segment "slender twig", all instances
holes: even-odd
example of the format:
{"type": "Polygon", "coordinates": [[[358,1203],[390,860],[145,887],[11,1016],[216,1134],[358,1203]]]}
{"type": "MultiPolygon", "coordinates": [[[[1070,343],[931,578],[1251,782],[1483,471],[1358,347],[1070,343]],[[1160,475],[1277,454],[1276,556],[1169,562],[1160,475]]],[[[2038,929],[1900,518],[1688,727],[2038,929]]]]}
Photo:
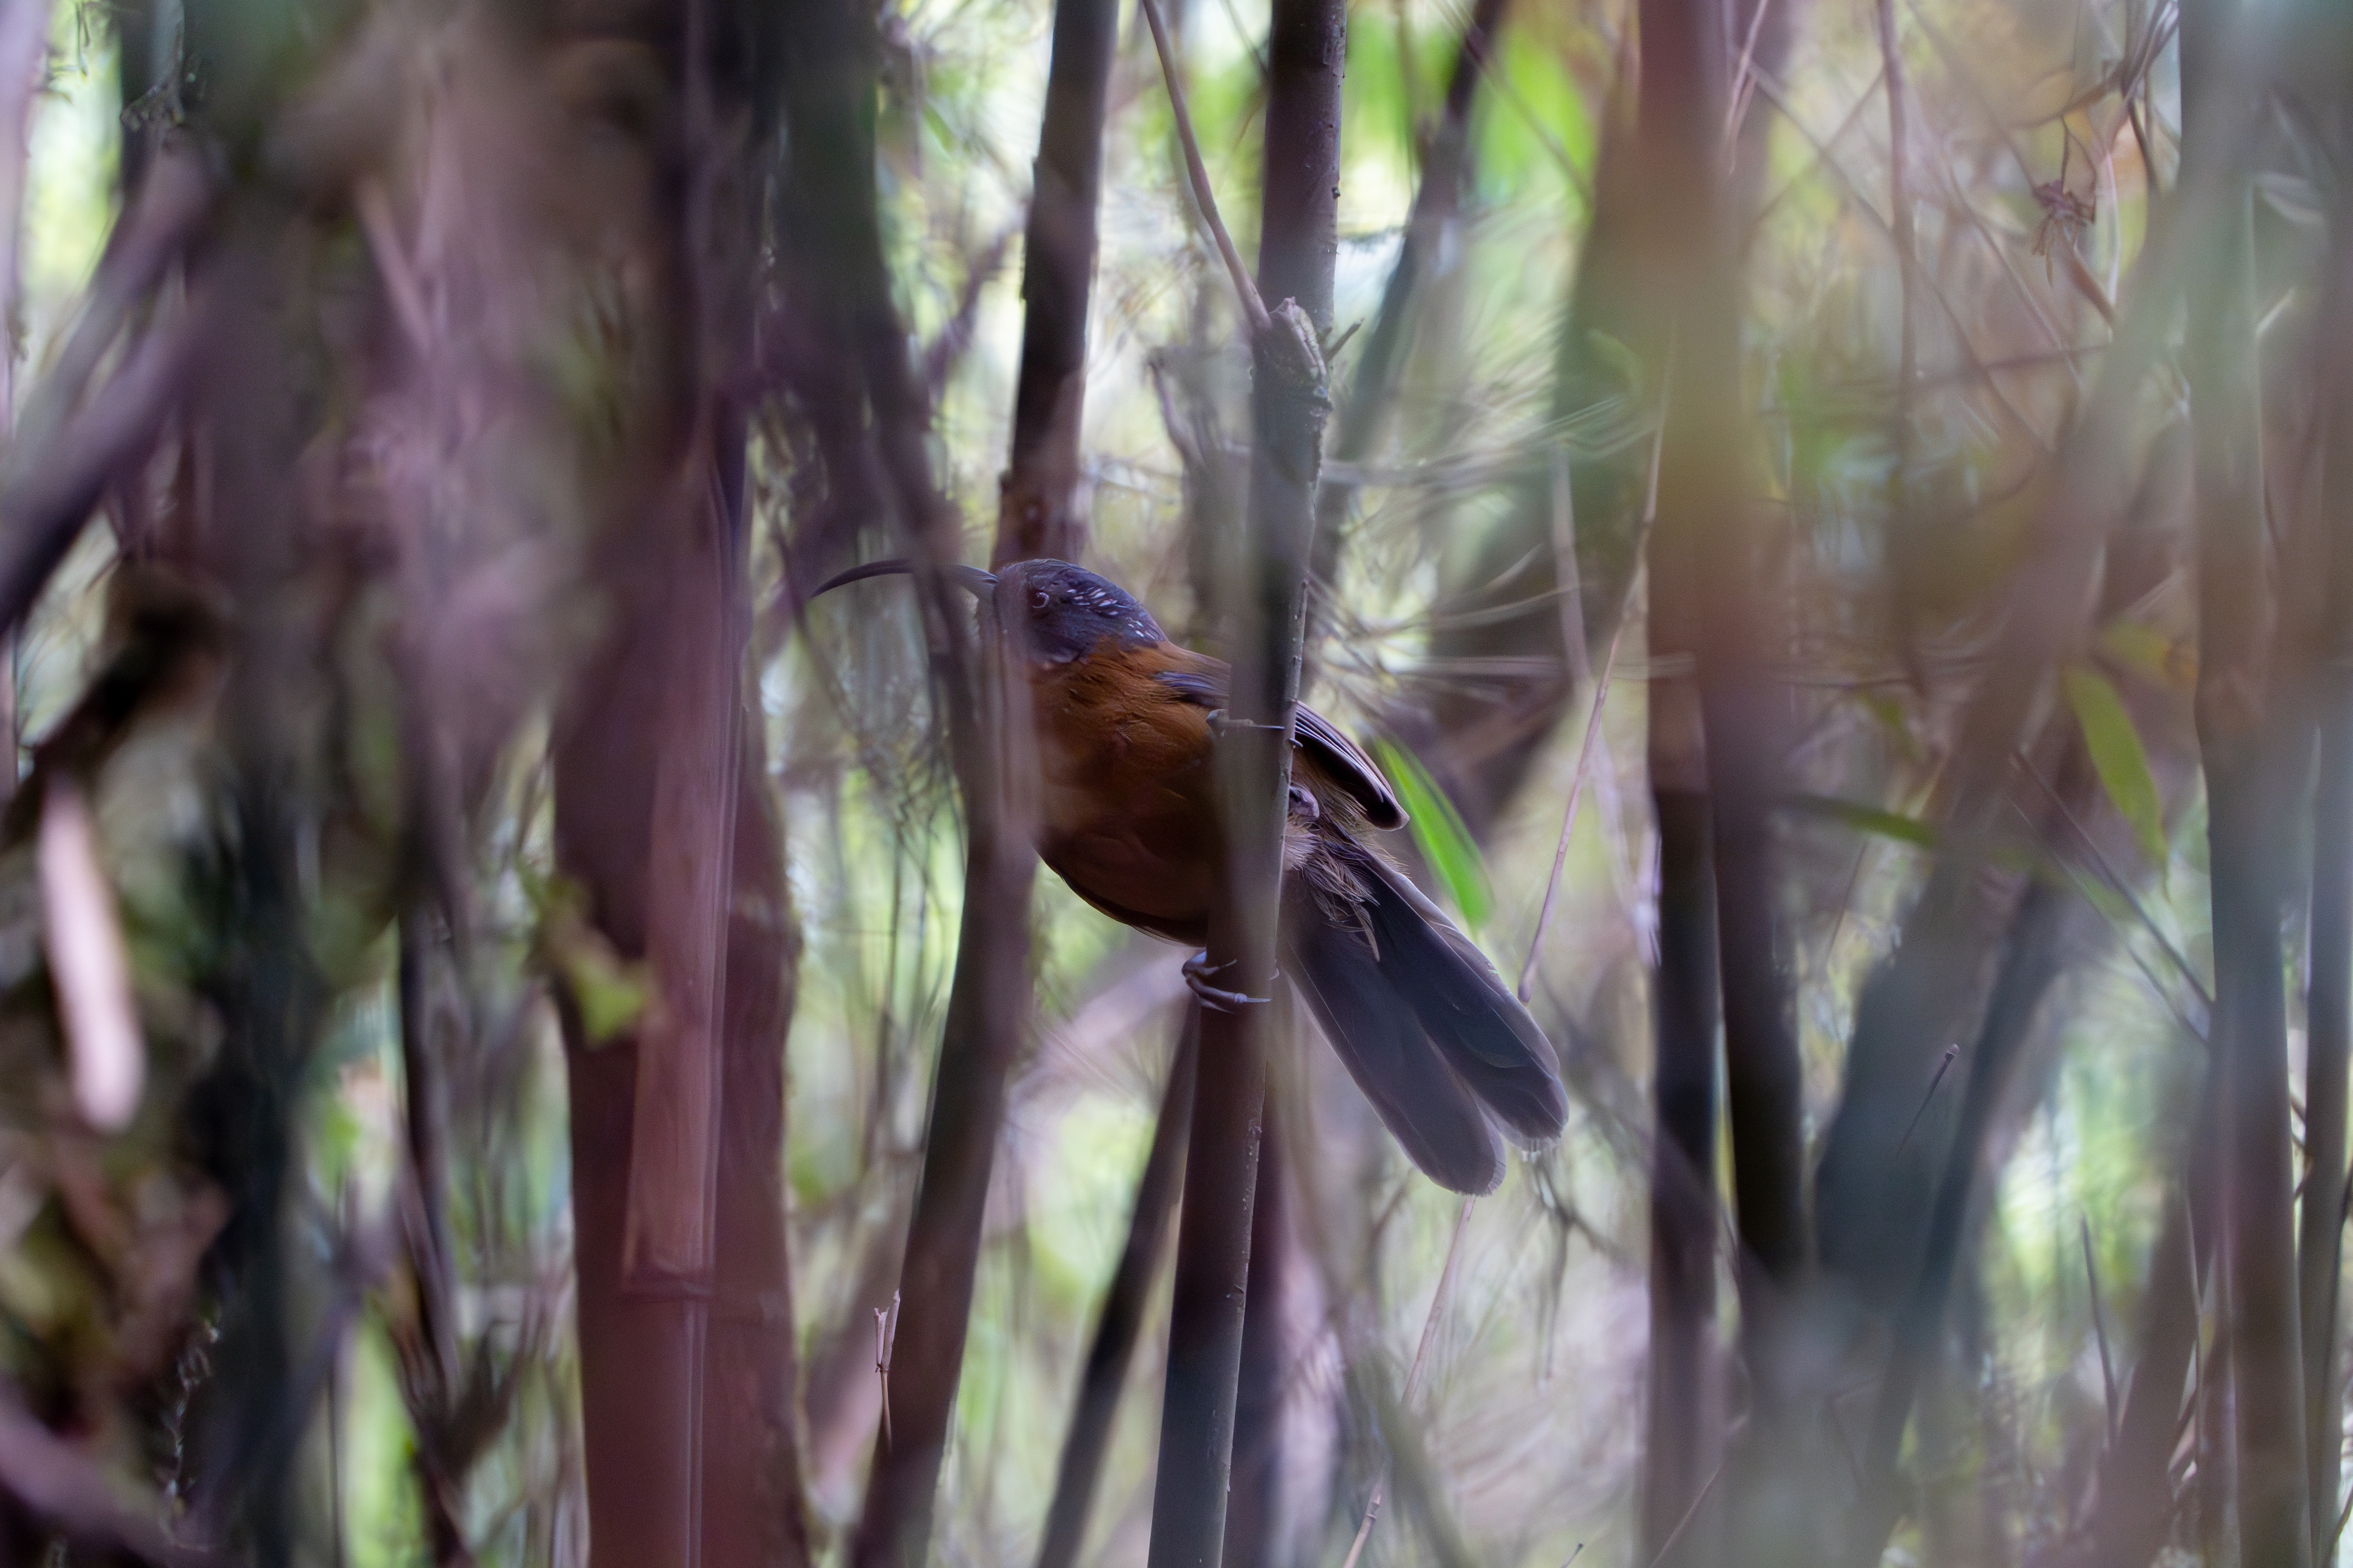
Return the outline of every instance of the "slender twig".
{"type": "MultiPolygon", "coordinates": [[[[2147,984],[2151,993],[2164,1005],[2186,1036],[2204,1045],[2210,1044],[2208,1028],[2191,1016],[2136,944],[2125,940],[2119,945],[2147,984]]],[[[2071,861],[2053,856],[2055,863],[2087,906],[2105,916],[2108,911],[2096,894],[2095,886],[2071,861]]],[[[2040,832],[2040,826],[2026,813],[2022,803],[2013,805],[2031,830],[2040,832]]],[[[2194,990],[2200,989],[2194,974],[2184,970],[2194,990]]],[[[2129,900],[2129,889],[2121,891],[2129,900]]]]}
{"type": "Polygon", "coordinates": [[[1900,1155],[1908,1143],[1944,1079],[1956,1059],[1960,1048],[1957,1041],[1947,1047],[1915,1114],[1896,1149],[1896,1154],[1900,1155]]]}
{"type": "Polygon", "coordinates": [[[2211,1016],[2216,1005],[2214,994],[2122,878],[2097,842],[2053,785],[2046,780],[2030,759],[2020,752],[2015,760],[2060,812],[2091,856],[2095,868],[2109,889],[2123,898],[2211,1016]]]}
{"type": "Polygon", "coordinates": [[[394,313],[412,350],[421,357],[430,351],[432,337],[430,316],[420,284],[399,237],[397,226],[386,192],[378,181],[367,178],[359,184],[355,195],[362,230],[394,308],[394,313]]]}
{"type": "Polygon", "coordinates": [[[1809,181],[1830,156],[1830,149],[1844,140],[1880,92],[1883,71],[1878,75],[1854,99],[1847,110],[1826,137],[1808,137],[1814,150],[1808,163],[1789,174],[1746,219],[1747,243],[1752,244],[1767,218],[1790,194],[1809,181]]]}
{"type": "Polygon", "coordinates": [[[1341,1568],[1355,1568],[1381,1508],[1383,1500],[1383,1486],[1377,1483],[1372,1492],[1359,1527],[1341,1568]]]}
{"type": "MultiPolygon", "coordinates": [[[[345,1478],[343,1384],[344,1370],[341,1342],[329,1347],[330,1363],[325,1382],[325,1419],[328,1452],[327,1459],[330,1513],[331,1559],[333,1568],[346,1568],[345,1478]]],[[[347,1180],[344,1208],[349,1211],[349,1184],[347,1180]]]]}
{"type": "MultiPolygon", "coordinates": [[[[1416,1393],[1434,1339],[1441,1310],[1455,1275],[1461,1247],[1476,1199],[1467,1196],[1461,1206],[1447,1254],[1404,1388],[1400,1406],[1409,1406],[1416,1393]]],[[[1374,1486],[1359,1527],[1341,1568],[1356,1568],[1383,1503],[1385,1486],[1384,1480],[1374,1486]]]]}
{"type": "Polygon", "coordinates": [[[1173,49],[1155,0],[1139,0],[1163,70],[1176,128],[1195,199],[1219,250],[1253,335],[1271,326],[1271,316],[1220,216],[1187,104],[1173,49]]]}
{"type": "Polygon", "coordinates": [[[1573,679],[1582,684],[1592,678],[1582,605],[1583,586],[1575,548],[1577,531],[1570,458],[1566,445],[1554,449],[1551,478],[1553,543],[1556,562],[1557,595],[1564,648],[1573,679]]]}
{"type": "Polygon", "coordinates": [[[2105,1326],[2098,1277],[2087,1217],[2079,1215],[2080,1236],[2086,1268],[2091,1310],[2102,1370],[2106,1417],[2106,1445],[2113,1448],[2116,1440],[2118,1421],[2117,1389],[2105,1326]]]}
{"type": "Polygon", "coordinates": [[[2138,95],[2132,95],[2126,98],[2127,120],[2134,135],[2142,165],[2146,193],[2151,205],[2161,200],[2163,194],[2160,179],[2156,165],[2151,139],[2144,127],[2138,95]]]}
{"type": "Polygon", "coordinates": [[[0,462],[0,626],[13,627],[23,619],[110,483],[152,441],[173,404],[196,341],[195,322],[208,309],[213,289],[199,284],[175,316],[138,334],[99,392],[84,400],[92,378],[211,208],[212,183],[197,159],[174,155],[152,168],[134,208],[116,225],[78,319],[20,412],[13,442],[0,462]]]}
{"type": "Polygon", "coordinates": [[[881,1429],[885,1451],[890,1452],[893,1447],[889,1382],[891,1359],[901,1297],[895,1290],[890,1309],[873,1308],[875,1332],[875,1366],[880,1384],[881,1429]]]}
{"type": "MultiPolygon", "coordinates": [[[[212,308],[209,294],[195,298],[131,346],[109,380],[78,412],[48,427],[45,439],[21,438],[0,466],[0,626],[15,627],[25,616],[78,537],[83,523],[118,474],[151,447],[174,405],[195,356],[201,317],[212,308]]],[[[47,383],[35,391],[36,407],[27,410],[26,426],[31,427],[47,383]]]]}
{"type": "Polygon", "coordinates": [[[1651,1568],[1657,1568],[1665,1561],[1706,1501],[1722,1473],[1728,1456],[1720,1458],[1707,1479],[1672,1531],[1660,1547],[1651,1564],[1651,1568]]]}
{"type": "Polygon", "coordinates": [[[1889,164],[1891,234],[1899,262],[1899,342],[1896,393],[1889,415],[1894,458],[1887,480],[1890,514],[1900,521],[1904,512],[1912,445],[1911,403],[1916,367],[1916,334],[1915,300],[1917,258],[1907,165],[1907,88],[1892,0],[1877,0],[1876,13],[1889,123],[1889,164]]]}
{"type": "MultiPolygon", "coordinates": [[[[1595,679],[1591,703],[1546,891],[1514,991],[1523,1004],[1530,1000],[1534,978],[1544,939],[1554,910],[1584,784],[1599,740],[1607,696],[1641,572],[1630,571],[1602,666],[1595,679]]],[[[1672,391],[1672,344],[1650,465],[1641,531],[1636,542],[1637,564],[1650,525],[1655,517],[1661,458],[1663,447],[1666,395],[1672,391]]]]}
{"type": "Polygon", "coordinates": [[[1674,334],[1671,326],[1662,382],[1660,401],[1646,481],[1644,509],[1641,519],[1641,529],[1645,535],[1657,516],[1659,489],[1669,404],[1672,392],[1675,354],[1674,334]]]}
{"type": "Polygon", "coordinates": [[[2208,1428],[2206,1415],[2207,1401],[2206,1338],[2207,1296],[2199,1276],[2196,1211],[2193,1204],[2185,1215],[2185,1229],[2190,1241],[2184,1258],[2189,1276],[2191,1319],[2191,1395],[2189,1413],[2193,1422],[2191,1442],[2192,1464],[2202,1469],[2206,1461],[2203,1447],[2208,1428]]]}
{"type": "Polygon", "coordinates": [[[1456,1275],[1461,1244],[1476,1202],[1475,1198],[1465,1197],[1461,1206],[1433,1298],[1402,1394],[1402,1402],[1409,1406],[1417,1394],[1436,1334],[1440,1312],[1456,1275]]]}
{"type": "MultiPolygon", "coordinates": [[[[1882,215],[1862,192],[1852,176],[1809,127],[1770,74],[1759,67],[1753,73],[1757,91],[1814,148],[1817,164],[1847,191],[1859,213],[1869,222],[1894,239],[1891,219],[1882,215]]],[[[1936,303],[1952,328],[1955,344],[1969,362],[1973,374],[1986,384],[1998,407],[2026,437],[2046,453],[2052,449],[2051,443],[1985,373],[1983,360],[1969,337],[1959,310],[1932,276],[1914,268],[1915,279],[1936,303]]]]}
{"type": "Polygon", "coordinates": [[[1601,666],[1595,678],[1588,715],[1565,808],[1563,821],[1545,895],[1514,991],[1524,1004],[1531,998],[1533,983],[1546,931],[1551,921],[1584,785],[1601,735],[1605,707],[1630,605],[1634,574],[1630,574],[1628,595],[1620,609],[1601,666]]]}
{"type": "Polygon", "coordinates": [[[1757,45],[1771,0],[1757,0],[1750,20],[1731,91],[1727,96],[1726,111],[1722,135],[1721,154],[1728,163],[1733,156],[1736,134],[1754,94],[1752,70],[1757,45]]]}
{"type": "Polygon", "coordinates": [[[1589,212],[1596,199],[1592,176],[1578,165],[1563,142],[1482,48],[1474,57],[1498,97],[1513,109],[1565,174],[1589,212]]]}

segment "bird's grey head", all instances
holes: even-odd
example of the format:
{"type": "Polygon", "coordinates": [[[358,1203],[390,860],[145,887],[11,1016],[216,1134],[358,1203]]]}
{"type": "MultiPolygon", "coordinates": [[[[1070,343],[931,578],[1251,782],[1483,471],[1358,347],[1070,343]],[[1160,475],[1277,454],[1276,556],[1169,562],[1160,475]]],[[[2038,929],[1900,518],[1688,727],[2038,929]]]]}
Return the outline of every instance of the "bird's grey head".
{"type": "Polygon", "coordinates": [[[1066,663],[1092,652],[1106,637],[1122,647],[1149,646],[1166,640],[1161,627],[1141,604],[1116,584],[1093,573],[1059,560],[1040,558],[1013,563],[999,571],[994,600],[1007,635],[1018,637],[1027,656],[1044,662],[1066,663]]]}

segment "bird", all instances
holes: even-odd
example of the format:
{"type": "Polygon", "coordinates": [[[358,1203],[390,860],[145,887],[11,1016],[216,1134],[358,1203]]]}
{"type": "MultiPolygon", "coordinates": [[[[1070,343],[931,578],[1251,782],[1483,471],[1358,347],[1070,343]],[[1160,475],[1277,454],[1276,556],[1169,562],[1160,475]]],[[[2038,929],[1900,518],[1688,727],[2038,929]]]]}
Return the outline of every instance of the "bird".
{"type": "MultiPolygon", "coordinates": [[[[1504,1141],[1537,1149],[1559,1138],[1568,1106],[1551,1043],[1479,949],[1374,842],[1374,834],[1404,827],[1408,815],[1382,769],[1331,721],[1303,704],[1294,707],[1293,774],[1285,824],[1278,966],[1381,1120],[1418,1168],[1440,1185],[1470,1195],[1493,1191],[1505,1173],[1504,1141]]],[[[941,570],[994,610],[988,618],[1027,680],[1039,751],[1038,850],[1042,860],[1083,900],[1114,921],[1175,942],[1201,946],[1226,865],[1212,758],[1230,686],[1227,663],[1173,643],[1142,604],[1109,579],[1067,562],[1039,557],[987,572],[958,563],[941,570]]],[[[1259,1001],[1219,988],[1202,953],[1185,964],[1186,980],[1208,1005],[1231,1009],[1259,1001]]],[[[851,568],[826,581],[810,598],[863,579],[915,572],[909,560],[881,560],[851,568]]]]}

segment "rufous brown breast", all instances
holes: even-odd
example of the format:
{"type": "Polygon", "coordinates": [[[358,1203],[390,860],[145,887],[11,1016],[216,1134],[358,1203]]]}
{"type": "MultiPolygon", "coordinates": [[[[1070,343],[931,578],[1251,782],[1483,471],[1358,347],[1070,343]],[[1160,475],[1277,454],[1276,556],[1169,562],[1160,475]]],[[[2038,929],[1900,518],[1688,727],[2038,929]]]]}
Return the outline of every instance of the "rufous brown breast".
{"type": "Polygon", "coordinates": [[[1040,856],[1076,892],[1113,918],[1169,939],[1197,945],[1206,940],[1208,916],[1222,859],[1214,805],[1213,743],[1208,710],[1158,678],[1200,661],[1200,657],[1171,645],[1121,647],[1107,642],[1086,657],[1036,669],[1030,697],[1040,746],[1040,856]]]}

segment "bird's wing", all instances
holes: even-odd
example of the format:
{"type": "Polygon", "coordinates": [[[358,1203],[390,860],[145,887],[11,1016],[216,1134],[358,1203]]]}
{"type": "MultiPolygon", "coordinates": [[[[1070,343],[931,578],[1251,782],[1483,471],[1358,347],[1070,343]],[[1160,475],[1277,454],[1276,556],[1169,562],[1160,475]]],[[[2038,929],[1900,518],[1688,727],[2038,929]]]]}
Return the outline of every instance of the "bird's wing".
{"type": "Polygon", "coordinates": [[[1294,727],[1297,742],[1316,755],[1365,809],[1366,821],[1375,828],[1394,829],[1405,826],[1408,817],[1390,784],[1375,762],[1327,719],[1303,704],[1295,709],[1294,727]]]}
{"type": "MultiPolygon", "coordinates": [[[[1393,787],[1377,763],[1329,720],[1302,703],[1295,709],[1294,740],[1363,809],[1366,821],[1376,828],[1395,829],[1409,820],[1393,787]]],[[[1186,700],[1207,708],[1223,708],[1229,698],[1229,668],[1221,659],[1176,649],[1185,658],[1183,666],[1158,671],[1156,678],[1186,700]]]]}

